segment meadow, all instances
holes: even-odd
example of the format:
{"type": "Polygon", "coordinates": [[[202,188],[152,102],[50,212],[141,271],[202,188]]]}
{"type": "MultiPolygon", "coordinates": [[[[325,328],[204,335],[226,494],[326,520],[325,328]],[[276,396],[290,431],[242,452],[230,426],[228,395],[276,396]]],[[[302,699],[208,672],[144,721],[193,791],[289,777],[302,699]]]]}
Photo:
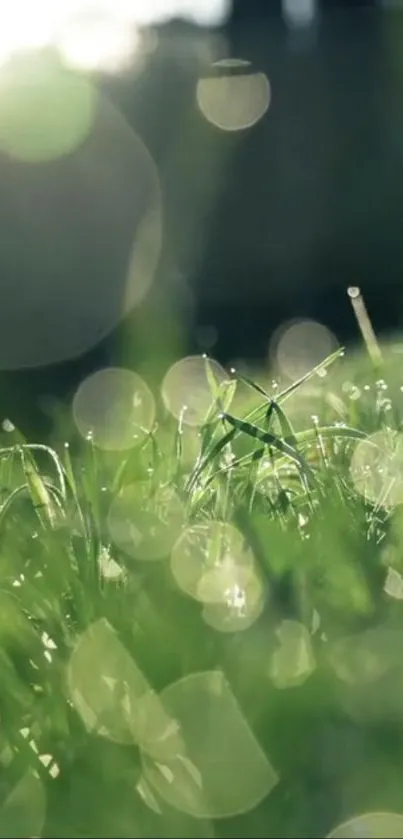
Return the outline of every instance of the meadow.
{"type": "Polygon", "coordinates": [[[170,411],[158,394],[148,424],[139,422],[130,445],[121,441],[131,417],[109,405],[97,409],[93,428],[88,417],[78,429],[71,415],[55,432],[53,445],[27,442],[8,419],[2,425],[0,455],[0,837],[233,837],[403,835],[402,797],[403,765],[403,549],[403,375],[399,342],[383,347],[381,359],[338,349],[294,382],[273,381],[268,374],[231,372],[220,380],[210,359],[202,359],[209,399],[190,383],[186,409],[170,411]],[[352,818],[378,812],[363,822],[332,831],[352,818]]]}

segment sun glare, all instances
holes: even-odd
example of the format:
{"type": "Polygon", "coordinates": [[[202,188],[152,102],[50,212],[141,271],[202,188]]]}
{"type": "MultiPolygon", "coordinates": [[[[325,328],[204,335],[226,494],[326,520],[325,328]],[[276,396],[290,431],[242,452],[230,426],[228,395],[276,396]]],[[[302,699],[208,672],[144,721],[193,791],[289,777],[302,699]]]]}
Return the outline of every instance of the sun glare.
{"type": "Polygon", "coordinates": [[[199,25],[212,26],[220,25],[226,18],[230,10],[230,0],[56,0],[0,0],[0,64],[4,64],[16,54],[51,46],[57,48],[67,63],[85,70],[120,70],[138,52],[140,40],[140,30],[145,27],[163,23],[179,15],[199,25]]]}
{"type": "Polygon", "coordinates": [[[2,1],[0,8],[0,62],[4,63],[16,53],[28,50],[41,48],[52,42],[56,20],[56,12],[51,0],[41,0],[35,4],[30,4],[28,0],[16,0],[12,3],[2,1]]]}

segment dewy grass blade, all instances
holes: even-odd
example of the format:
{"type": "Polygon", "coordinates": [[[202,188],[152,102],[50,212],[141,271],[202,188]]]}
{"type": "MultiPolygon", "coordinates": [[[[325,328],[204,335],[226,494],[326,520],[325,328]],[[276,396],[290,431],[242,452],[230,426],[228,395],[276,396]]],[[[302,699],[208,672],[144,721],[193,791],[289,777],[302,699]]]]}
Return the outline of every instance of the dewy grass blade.
{"type": "Polygon", "coordinates": [[[236,371],[235,374],[237,380],[254,390],[262,396],[269,402],[272,402],[270,395],[266,392],[262,386],[255,382],[251,379],[243,374],[241,374],[236,371]]]}
{"type": "Polygon", "coordinates": [[[269,403],[265,419],[267,425],[269,426],[272,418],[272,414],[275,413],[278,419],[283,436],[291,442],[295,437],[292,426],[285,413],[281,408],[277,400],[275,400],[265,391],[263,387],[248,377],[242,374],[236,374],[238,379],[258,393],[269,403]]]}
{"type": "Polygon", "coordinates": [[[275,404],[273,400],[272,399],[269,403],[264,419],[267,426],[269,429],[273,414],[275,411],[274,404],[275,404]]]}
{"type": "Polygon", "coordinates": [[[312,476],[312,472],[308,465],[295,448],[287,442],[269,432],[267,432],[257,426],[245,421],[234,417],[228,414],[224,414],[224,419],[237,430],[242,432],[279,451],[290,458],[297,463],[303,472],[307,475],[312,476]]]}
{"type": "Polygon", "coordinates": [[[219,395],[219,385],[213,371],[209,358],[206,354],[204,357],[206,374],[207,379],[214,401],[216,401],[219,395]]]}
{"type": "Polygon", "coordinates": [[[173,456],[175,460],[176,464],[176,472],[178,475],[183,454],[183,416],[184,412],[182,411],[175,429],[173,451],[173,456]]]}
{"type": "Polygon", "coordinates": [[[126,476],[126,474],[133,464],[135,460],[139,460],[144,451],[150,443],[152,447],[153,464],[154,468],[156,464],[155,461],[159,455],[159,450],[155,440],[155,436],[152,430],[147,435],[142,443],[136,448],[131,450],[127,456],[123,457],[113,478],[111,486],[111,492],[112,496],[116,495],[120,490],[123,484],[123,480],[126,476]]]}
{"type": "Polygon", "coordinates": [[[286,441],[295,446],[297,442],[297,439],[293,428],[285,413],[280,406],[277,401],[272,401],[273,410],[276,414],[281,430],[282,434],[286,441]]]}
{"type": "Polygon", "coordinates": [[[21,459],[23,468],[32,502],[43,527],[49,527],[54,528],[56,521],[56,512],[50,495],[36,465],[35,461],[31,453],[27,447],[21,448],[21,459]]]}
{"type": "Polygon", "coordinates": [[[343,357],[345,350],[342,346],[333,353],[324,359],[324,361],[314,367],[307,373],[285,389],[276,396],[277,403],[282,402],[313,377],[321,371],[326,369],[334,363],[341,357],[343,357]]]}
{"type": "Polygon", "coordinates": [[[190,477],[187,488],[189,492],[193,489],[195,484],[202,473],[210,463],[214,461],[228,444],[234,439],[236,432],[235,428],[226,433],[221,439],[216,442],[212,448],[204,457],[201,455],[194,471],[190,477]]]}
{"type": "MultiPolygon", "coordinates": [[[[266,450],[265,446],[261,448],[236,459],[230,464],[223,465],[210,476],[206,482],[205,486],[208,487],[219,475],[224,474],[232,470],[239,470],[240,468],[258,463],[264,456],[266,450]]],[[[285,463],[289,462],[287,457],[280,460],[285,463]]]]}
{"type": "Polygon", "coordinates": [[[64,445],[64,470],[66,475],[69,488],[75,500],[78,501],[78,494],[77,483],[75,477],[70,451],[69,443],[66,442],[64,445]]]}
{"type": "Polygon", "coordinates": [[[365,440],[369,437],[367,434],[356,429],[345,426],[336,427],[334,426],[326,426],[322,427],[318,426],[317,428],[309,429],[296,433],[295,438],[296,442],[299,446],[316,442],[318,434],[324,439],[341,438],[356,440],[365,440]]]}
{"type": "Polygon", "coordinates": [[[90,555],[91,551],[91,544],[90,546],[91,536],[87,524],[86,517],[84,514],[80,500],[79,492],[73,466],[70,451],[69,444],[65,442],[64,451],[64,468],[69,488],[73,498],[86,544],[87,554],[90,555]]]}
{"type": "Polygon", "coordinates": [[[52,460],[55,468],[59,483],[60,490],[63,500],[66,500],[66,483],[63,468],[59,458],[55,451],[49,446],[42,444],[27,444],[22,446],[23,449],[28,449],[31,451],[41,451],[47,454],[52,460]]]}
{"type": "MultiPolygon", "coordinates": [[[[321,363],[317,365],[302,377],[293,383],[280,393],[276,395],[275,403],[277,406],[291,395],[303,385],[309,381],[313,377],[321,371],[326,369],[336,362],[339,358],[343,356],[345,351],[343,347],[341,347],[333,353],[324,359],[321,363]]],[[[267,405],[264,403],[254,408],[244,417],[244,421],[249,422],[256,421],[267,416],[267,405]]],[[[240,433],[235,430],[235,434],[240,433]]]]}
{"type": "MultiPolygon", "coordinates": [[[[189,482],[189,491],[192,489],[196,481],[209,464],[214,461],[227,445],[231,443],[238,433],[242,433],[245,429],[241,427],[240,423],[245,423],[250,428],[257,428],[248,424],[247,419],[243,420],[235,420],[233,417],[233,428],[223,436],[203,458],[202,453],[195,470],[189,482]]],[[[286,415],[277,402],[273,400],[263,391],[262,391],[266,399],[269,399],[268,406],[264,405],[252,411],[249,417],[259,414],[264,413],[265,420],[269,428],[273,414],[275,413],[279,421],[280,426],[285,438],[285,445],[289,446],[296,443],[297,441],[293,428],[286,415]]],[[[286,452],[284,449],[283,453],[290,457],[294,457],[301,466],[305,465],[298,456],[298,452],[293,450],[292,455],[289,447],[286,452]]],[[[230,415],[223,413],[222,418],[227,421],[230,415]]],[[[281,438],[273,436],[273,439],[278,440],[281,438]]],[[[250,380],[252,388],[255,384],[250,380]]],[[[261,429],[261,433],[266,433],[261,429]]],[[[213,474],[218,474],[219,470],[213,474]]],[[[256,436],[253,432],[252,436],[256,436]]]]}

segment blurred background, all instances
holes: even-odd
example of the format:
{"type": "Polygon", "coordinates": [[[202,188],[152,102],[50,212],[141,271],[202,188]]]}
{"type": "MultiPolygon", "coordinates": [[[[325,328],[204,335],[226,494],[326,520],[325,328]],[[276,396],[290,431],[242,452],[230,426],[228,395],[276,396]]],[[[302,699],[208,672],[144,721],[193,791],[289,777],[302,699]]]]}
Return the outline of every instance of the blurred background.
{"type": "Polygon", "coordinates": [[[378,334],[400,331],[403,319],[403,2],[388,0],[123,0],[1,0],[0,13],[0,414],[14,419],[29,436],[46,434],[58,409],[87,374],[105,365],[131,366],[157,383],[177,357],[207,351],[225,365],[245,360],[268,365],[272,337],[282,325],[299,320],[323,324],[330,339],[349,344],[358,334],[345,288],[360,284],[378,334]]]}

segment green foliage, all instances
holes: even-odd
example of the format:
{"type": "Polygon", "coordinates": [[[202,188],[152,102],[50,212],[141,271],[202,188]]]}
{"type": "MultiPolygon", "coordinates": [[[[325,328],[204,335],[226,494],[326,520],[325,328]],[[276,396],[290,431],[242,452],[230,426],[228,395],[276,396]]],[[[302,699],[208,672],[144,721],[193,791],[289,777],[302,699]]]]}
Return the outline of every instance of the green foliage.
{"type": "Polygon", "coordinates": [[[302,379],[277,393],[244,375],[218,385],[207,363],[213,403],[205,424],[194,431],[161,416],[148,436],[125,457],[97,450],[91,440],[59,451],[25,442],[15,429],[5,431],[0,456],[0,724],[0,836],[324,836],[338,823],[364,810],[399,810],[402,775],[403,661],[400,653],[403,611],[402,517],[398,490],[403,477],[399,459],[393,470],[394,501],[382,478],[396,454],[403,419],[397,366],[386,361],[384,380],[375,381],[372,372],[336,353],[302,379]],[[231,786],[242,769],[241,757],[220,790],[220,770],[209,763],[209,714],[197,711],[205,734],[196,741],[200,760],[218,780],[207,805],[195,788],[200,787],[197,766],[190,764],[171,797],[160,793],[184,744],[168,701],[181,702],[172,686],[192,675],[220,670],[230,686],[234,718],[216,717],[217,737],[231,729],[232,749],[239,736],[252,780],[254,764],[262,790],[268,777],[267,795],[253,803],[253,790],[244,794],[251,805],[228,816],[231,786]],[[357,475],[352,466],[354,453],[361,444],[376,451],[381,490],[375,492],[371,472],[357,475]],[[245,387],[259,400],[253,409],[237,410],[237,389],[245,387]],[[166,778],[154,784],[148,781],[163,762],[166,778]],[[102,668],[108,666],[110,686],[106,697],[102,668]],[[391,450],[379,438],[368,439],[375,431],[389,438],[391,450]],[[154,539],[148,552],[139,549],[146,539],[154,539]],[[239,712],[249,733],[237,728],[239,712]],[[193,586],[185,593],[182,573],[193,586]]]}

